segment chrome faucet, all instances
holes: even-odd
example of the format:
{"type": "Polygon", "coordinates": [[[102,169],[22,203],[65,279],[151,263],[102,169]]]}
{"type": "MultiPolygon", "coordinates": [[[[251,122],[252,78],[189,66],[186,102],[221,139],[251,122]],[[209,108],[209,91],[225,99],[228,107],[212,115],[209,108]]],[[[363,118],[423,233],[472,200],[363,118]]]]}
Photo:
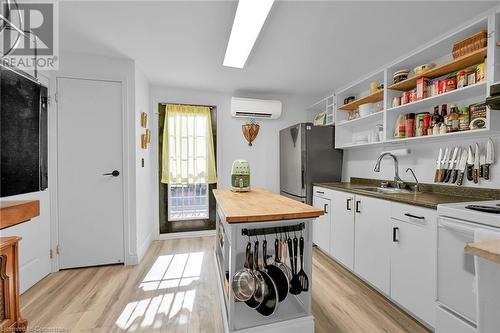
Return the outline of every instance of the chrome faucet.
{"type": "Polygon", "coordinates": [[[394,162],[395,175],[394,178],[394,184],[395,188],[400,189],[404,188],[405,183],[402,180],[399,176],[398,161],[397,157],[393,154],[388,152],[385,152],[380,155],[377,160],[374,169],[375,172],[380,172],[380,165],[381,161],[385,156],[389,156],[393,158],[394,162]]]}
{"type": "Polygon", "coordinates": [[[406,171],[406,173],[411,172],[411,174],[412,174],[415,181],[415,185],[413,185],[413,188],[415,192],[419,192],[419,182],[414,172],[411,168],[407,168],[406,171]]]}

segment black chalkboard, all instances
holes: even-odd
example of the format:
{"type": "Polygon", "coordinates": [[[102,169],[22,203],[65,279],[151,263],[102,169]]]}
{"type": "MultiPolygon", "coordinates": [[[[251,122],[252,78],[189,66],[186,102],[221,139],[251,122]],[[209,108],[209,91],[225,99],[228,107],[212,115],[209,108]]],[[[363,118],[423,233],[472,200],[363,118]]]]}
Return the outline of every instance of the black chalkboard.
{"type": "Polygon", "coordinates": [[[0,172],[1,176],[0,195],[2,197],[31,192],[40,191],[40,85],[12,71],[0,67],[0,142],[0,172]]]}

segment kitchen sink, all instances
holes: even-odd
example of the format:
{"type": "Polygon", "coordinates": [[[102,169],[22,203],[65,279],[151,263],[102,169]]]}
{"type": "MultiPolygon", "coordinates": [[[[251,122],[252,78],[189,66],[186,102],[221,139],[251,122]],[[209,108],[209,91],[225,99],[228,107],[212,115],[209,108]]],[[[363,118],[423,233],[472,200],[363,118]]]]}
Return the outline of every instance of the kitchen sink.
{"type": "Polygon", "coordinates": [[[391,188],[373,187],[360,187],[355,189],[358,190],[370,192],[374,192],[388,194],[407,194],[412,193],[411,191],[404,189],[391,188]]]}

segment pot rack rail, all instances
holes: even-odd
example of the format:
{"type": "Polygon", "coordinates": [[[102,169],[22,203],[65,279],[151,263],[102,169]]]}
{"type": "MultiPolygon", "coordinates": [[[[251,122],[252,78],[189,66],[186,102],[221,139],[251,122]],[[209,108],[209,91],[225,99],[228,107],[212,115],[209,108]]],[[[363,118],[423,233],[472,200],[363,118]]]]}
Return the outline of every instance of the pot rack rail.
{"type": "Polygon", "coordinates": [[[304,230],[305,226],[304,222],[294,225],[279,227],[257,228],[251,229],[245,228],[241,230],[241,232],[242,236],[250,236],[271,235],[295,232],[304,230]]]}

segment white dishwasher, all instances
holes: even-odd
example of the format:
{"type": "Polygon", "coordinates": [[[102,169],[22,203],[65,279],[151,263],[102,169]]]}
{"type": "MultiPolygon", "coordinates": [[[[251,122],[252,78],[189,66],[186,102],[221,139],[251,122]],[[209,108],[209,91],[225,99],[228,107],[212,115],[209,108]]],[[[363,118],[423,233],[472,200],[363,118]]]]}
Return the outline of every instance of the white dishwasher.
{"type": "Polygon", "coordinates": [[[470,205],[482,205],[493,206],[500,204],[500,200],[479,202],[444,204],[438,206],[437,286],[436,333],[469,333],[476,332],[477,307],[476,302],[474,257],[464,252],[465,243],[474,242],[474,231],[479,228],[500,231],[500,215],[478,211],[465,208],[470,205]]]}

